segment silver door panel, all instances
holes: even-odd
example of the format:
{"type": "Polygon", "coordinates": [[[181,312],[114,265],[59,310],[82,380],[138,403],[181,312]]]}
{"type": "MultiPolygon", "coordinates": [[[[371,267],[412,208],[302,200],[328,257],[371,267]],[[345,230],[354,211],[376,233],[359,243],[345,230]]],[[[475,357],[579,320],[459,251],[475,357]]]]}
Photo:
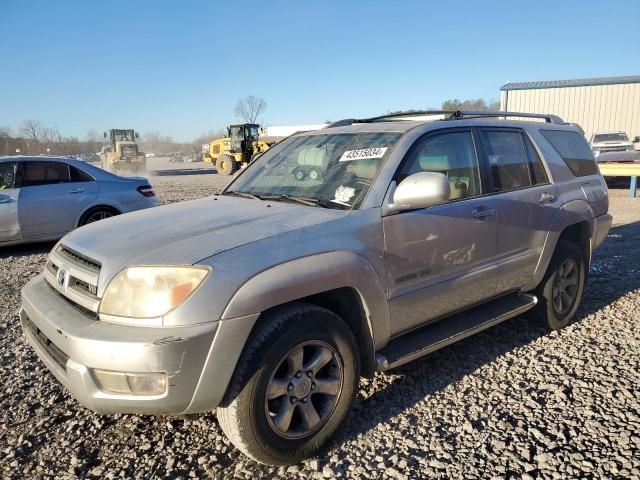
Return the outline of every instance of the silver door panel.
{"type": "Polygon", "coordinates": [[[0,190],[0,242],[15,241],[21,239],[21,234],[18,213],[18,204],[20,189],[17,188],[0,190]]]}
{"type": "Polygon", "coordinates": [[[481,301],[495,295],[497,269],[493,268],[496,252],[496,215],[493,200],[489,198],[478,198],[386,217],[382,220],[385,237],[385,251],[389,289],[391,326],[392,336],[416,327],[433,319],[481,301]],[[477,214],[479,212],[492,210],[492,214],[477,214]]]}
{"type": "Polygon", "coordinates": [[[535,187],[509,192],[502,193],[495,196],[498,211],[497,218],[497,250],[499,254],[499,264],[497,288],[499,293],[507,291],[520,289],[529,283],[534,273],[542,252],[551,225],[554,217],[558,211],[559,200],[555,185],[541,185],[535,187]]]}

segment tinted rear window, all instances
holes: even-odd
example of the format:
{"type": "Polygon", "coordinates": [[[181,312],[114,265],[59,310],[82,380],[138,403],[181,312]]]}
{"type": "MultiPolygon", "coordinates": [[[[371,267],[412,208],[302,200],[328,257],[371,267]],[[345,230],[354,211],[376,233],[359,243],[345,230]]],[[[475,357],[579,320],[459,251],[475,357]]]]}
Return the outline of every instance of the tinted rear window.
{"type": "Polygon", "coordinates": [[[568,167],[575,176],[585,176],[598,174],[598,170],[591,149],[583,136],[575,132],[555,130],[541,130],[540,132],[564,160],[568,167]]]}
{"type": "Polygon", "coordinates": [[[527,187],[531,185],[529,162],[526,156],[520,132],[512,130],[492,130],[482,129],[481,134],[482,145],[491,170],[494,191],[507,191],[527,187]]]}
{"type": "Polygon", "coordinates": [[[71,179],[71,182],[89,182],[93,181],[93,178],[84,172],[73,166],[69,166],[71,179]]]}
{"type": "Polygon", "coordinates": [[[54,162],[48,162],[28,161],[23,163],[24,176],[22,186],[34,186],[65,183],[70,182],[69,170],[68,165],[64,163],[54,162]]]}

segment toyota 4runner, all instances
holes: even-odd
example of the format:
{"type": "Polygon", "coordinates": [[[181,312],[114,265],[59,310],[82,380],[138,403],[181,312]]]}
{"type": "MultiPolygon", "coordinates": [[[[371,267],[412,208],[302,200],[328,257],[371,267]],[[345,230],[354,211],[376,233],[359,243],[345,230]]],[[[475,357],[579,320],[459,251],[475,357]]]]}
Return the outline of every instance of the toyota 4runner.
{"type": "Polygon", "coordinates": [[[26,338],[49,369],[83,405],[99,413],[188,414],[216,410],[222,428],[236,447],[259,462],[288,465],[314,454],[341,424],[357,391],[359,378],[394,368],[522,313],[546,328],[559,330],[573,319],[580,303],[594,249],[602,243],[611,225],[607,190],[588,143],[578,129],[555,116],[500,112],[455,112],[438,121],[409,121],[393,115],[360,120],[344,120],[317,131],[297,134],[277,144],[239,174],[220,195],[107,219],[69,233],[52,249],[42,273],[22,289],[21,322],[26,338]],[[319,170],[314,177],[295,175],[309,157],[319,170]]]}

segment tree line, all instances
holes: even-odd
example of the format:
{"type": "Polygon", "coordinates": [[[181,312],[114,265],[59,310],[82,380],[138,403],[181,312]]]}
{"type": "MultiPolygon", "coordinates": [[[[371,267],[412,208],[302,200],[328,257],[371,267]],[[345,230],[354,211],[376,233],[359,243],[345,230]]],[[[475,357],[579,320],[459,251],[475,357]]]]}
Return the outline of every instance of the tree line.
{"type": "MultiPolygon", "coordinates": [[[[500,101],[487,101],[483,99],[472,99],[468,100],[450,99],[442,102],[441,107],[437,108],[432,107],[424,109],[428,111],[462,111],[466,110],[470,111],[479,110],[488,110],[495,111],[500,110],[500,101]]],[[[419,112],[419,110],[411,109],[409,110],[403,110],[389,111],[388,114],[411,114],[419,112]]]]}
{"type": "Polygon", "coordinates": [[[25,120],[15,135],[9,127],[0,127],[0,155],[13,155],[17,154],[34,155],[46,154],[55,155],[67,155],[77,153],[96,151],[96,146],[95,142],[82,142],[76,137],[63,135],[57,128],[46,127],[40,122],[36,120],[25,120]]]}
{"type": "MultiPolygon", "coordinates": [[[[65,136],[56,128],[47,127],[37,120],[25,120],[15,133],[10,127],[0,127],[0,156],[11,155],[48,155],[63,156],[92,153],[98,153],[108,142],[103,133],[91,128],[82,140],[74,136],[65,136]]],[[[141,152],[151,152],[162,155],[178,152],[199,152],[201,144],[196,142],[184,143],[175,142],[171,136],[163,135],[157,132],[148,132],[143,134],[137,142],[141,152]]]]}

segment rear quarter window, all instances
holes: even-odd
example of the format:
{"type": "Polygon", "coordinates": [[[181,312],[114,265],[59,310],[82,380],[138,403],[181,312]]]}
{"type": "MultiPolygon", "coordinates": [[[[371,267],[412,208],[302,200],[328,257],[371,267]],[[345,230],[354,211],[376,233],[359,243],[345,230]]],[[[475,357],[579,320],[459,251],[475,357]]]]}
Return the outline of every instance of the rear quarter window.
{"type": "Polygon", "coordinates": [[[71,182],[90,182],[95,180],[90,176],[76,167],[69,165],[71,182]]]}
{"type": "Polygon", "coordinates": [[[585,138],[577,132],[556,130],[545,130],[539,130],[542,135],[552,146],[564,161],[567,166],[574,175],[578,177],[598,174],[599,172],[592,152],[585,138]]]}

